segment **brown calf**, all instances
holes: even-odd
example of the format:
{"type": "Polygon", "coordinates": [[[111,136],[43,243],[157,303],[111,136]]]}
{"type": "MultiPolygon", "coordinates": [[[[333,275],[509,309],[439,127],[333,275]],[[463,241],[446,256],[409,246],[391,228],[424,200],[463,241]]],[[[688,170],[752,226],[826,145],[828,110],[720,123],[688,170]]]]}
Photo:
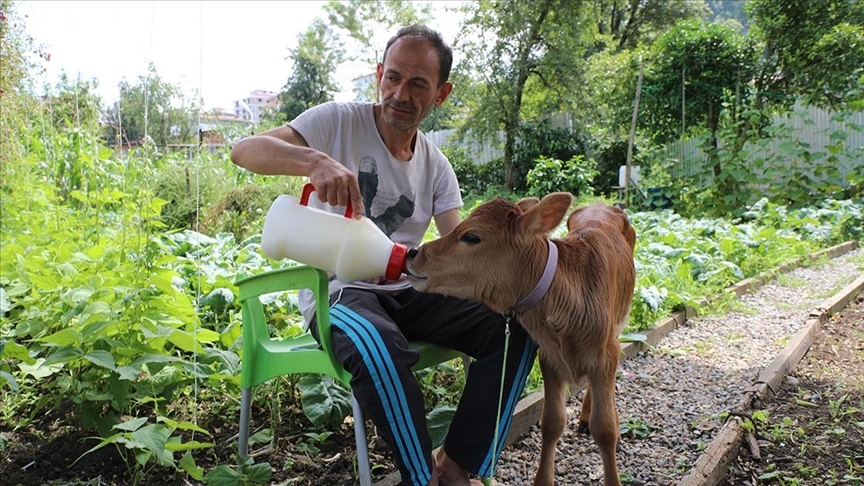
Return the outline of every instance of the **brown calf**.
{"type": "Polygon", "coordinates": [[[587,378],[587,387],[580,418],[580,427],[588,426],[604,460],[604,485],[620,485],[616,459],[616,448],[619,437],[619,421],[615,401],[615,378],[620,352],[618,337],[629,313],[635,282],[633,255],[635,233],[624,212],[604,203],[578,209],[568,217],[568,233],[564,238],[552,240],[558,255],[557,267],[545,294],[528,309],[516,308],[541,280],[552,250],[547,236],[562,220],[573,200],[569,193],[553,193],[539,201],[533,198],[514,203],[498,198],[481,205],[450,233],[411,252],[406,267],[412,285],[419,290],[481,301],[494,311],[507,314],[515,310],[516,317],[539,345],[545,397],[541,422],[542,442],[540,461],[534,486],[553,486],[555,448],[566,424],[566,392],[568,383],[578,383],[587,378]]]}

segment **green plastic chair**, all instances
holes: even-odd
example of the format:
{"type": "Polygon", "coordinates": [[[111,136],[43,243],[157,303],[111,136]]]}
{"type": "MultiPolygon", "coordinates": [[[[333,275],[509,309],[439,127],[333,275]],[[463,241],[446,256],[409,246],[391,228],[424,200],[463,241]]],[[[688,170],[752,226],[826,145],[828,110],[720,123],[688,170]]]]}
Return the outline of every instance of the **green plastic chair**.
{"type": "MultiPolygon", "coordinates": [[[[325,271],[307,266],[296,266],[269,271],[237,280],[242,313],[243,352],[241,374],[241,403],[238,454],[241,460],[247,457],[252,395],[252,388],[264,382],[281,375],[315,373],[329,375],[348,387],[351,376],[337,361],[330,352],[332,348],[329,311],[328,277],[325,271]],[[318,334],[322,340],[320,345],[309,332],[293,338],[283,339],[272,339],[269,335],[265,313],[259,297],[268,293],[309,288],[315,296],[317,318],[316,322],[318,334]]],[[[361,486],[372,486],[372,481],[366,439],[365,420],[356,399],[352,392],[352,403],[357,451],[358,473],[361,486]]],[[[410,342],[410,347],[421,350],[421,358],[413,368],[415,371],[463,356],[457,351],[423,342],[410,342]]]]}

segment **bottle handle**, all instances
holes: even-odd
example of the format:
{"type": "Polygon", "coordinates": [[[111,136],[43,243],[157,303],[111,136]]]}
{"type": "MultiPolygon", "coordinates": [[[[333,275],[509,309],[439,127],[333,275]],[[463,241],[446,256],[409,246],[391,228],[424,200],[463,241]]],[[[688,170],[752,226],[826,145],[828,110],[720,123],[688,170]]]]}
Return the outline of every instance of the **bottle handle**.
{"type": "MultiPolygon", "coordinates": [[[[308,206],[308,202],[310,194],[315,191],[314,185],[310,183],[306,183],[303,188],[302,193],[300,200],[300,205],[308,206]]],[[[353,217],[353,209],[350,200],[345,211],[344,216],[349,219],[353,217]]]]}

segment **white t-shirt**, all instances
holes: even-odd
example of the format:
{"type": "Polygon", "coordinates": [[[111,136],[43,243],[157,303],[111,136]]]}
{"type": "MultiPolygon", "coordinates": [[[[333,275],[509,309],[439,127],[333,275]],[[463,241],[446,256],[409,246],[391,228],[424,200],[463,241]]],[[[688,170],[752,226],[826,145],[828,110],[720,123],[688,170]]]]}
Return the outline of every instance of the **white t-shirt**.
{"type": "MultiPolygon", "coordinates": [[[[365,216],[372,220],[391,240],[410,247],[420,245],[433,217],[450,210],[460,208],[463,204],[454,170],[442,152],[420,132],[417,133],[413,155],[410,161],[397,160],[390,154],[376,127],[372,103],[358,102],[329,102],[307,110],[288,124],[305,139],[309,147],[325,153],[357,174],[364,205],[365,216]]],[[[409,286],[406,280],[384,284],[371,284],[363,282],[345,284],[333,279],[330,283],[330,295],[346,286],[399,291],[409,286]]],[[[300,308],[308,323],[314,314],[314,302],[310,291],[303,291],[299,297],[300,308]]],[[[336,208],[321,202],[313,195],[309,200],[309,205],[341,214],[345,212],[344,206],[336,208]]]]}

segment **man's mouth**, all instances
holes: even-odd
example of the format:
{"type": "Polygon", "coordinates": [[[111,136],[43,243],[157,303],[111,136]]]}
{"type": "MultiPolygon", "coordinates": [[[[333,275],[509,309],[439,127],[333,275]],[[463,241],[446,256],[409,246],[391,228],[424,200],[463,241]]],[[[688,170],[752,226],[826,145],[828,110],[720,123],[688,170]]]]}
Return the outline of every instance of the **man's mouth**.
{"type": "Polygon", "coordinates": [[[413,114],[413,108],[409,105],[403,105],[391,102],[387,105],[392,109],[400,113],[411,115],[413,114]]]}

